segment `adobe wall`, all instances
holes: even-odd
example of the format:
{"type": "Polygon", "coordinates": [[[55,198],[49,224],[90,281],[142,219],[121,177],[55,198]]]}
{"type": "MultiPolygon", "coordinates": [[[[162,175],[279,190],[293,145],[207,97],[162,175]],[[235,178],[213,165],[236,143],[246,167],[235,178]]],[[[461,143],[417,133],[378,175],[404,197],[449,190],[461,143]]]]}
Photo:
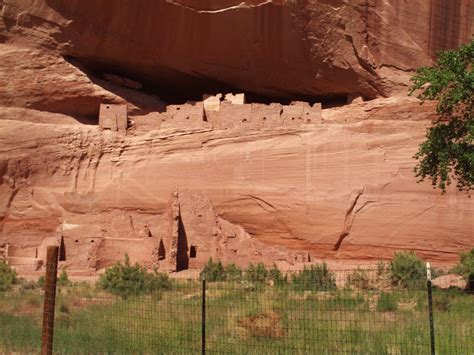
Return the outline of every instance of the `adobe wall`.
{"type": "Polygon", "coordinates": [[[245,104],[245,96],[241,94],[226,94],[224,101],[222,93],[217,95],[204,95],[202,102],[190,102],[180,105],[168,105],[166,111],[162,113],[151,113],[145,116],[138,116],[133,118],[133,125],[136,130],[142,131],[165,128],[198,128],[229,129],[241,128],[246,129],[257,129],[284,126],[296,126],[321,122],[322,116],[321,104],[317,103],[311,106],[308,102],[293,102],[289,105],[282,105],[278,103],[264,104],[253,103],[245,104]]]}
{"type": "Polygon", "coordinates": [[[101,130],[105,129],[121,133],[122,134],[126,134],[127,129],[128,125],[128,120],[127,105],[109,104],[101,104],[99,114],[99,126],[101,130]]]}

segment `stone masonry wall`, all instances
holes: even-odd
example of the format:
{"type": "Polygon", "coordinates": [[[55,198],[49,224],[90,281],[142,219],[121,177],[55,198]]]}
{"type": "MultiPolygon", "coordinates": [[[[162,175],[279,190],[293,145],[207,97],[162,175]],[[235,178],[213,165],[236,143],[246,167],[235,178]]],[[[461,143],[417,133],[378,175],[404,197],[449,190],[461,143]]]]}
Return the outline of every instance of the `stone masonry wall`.
{"type": "Polygon", "coordinates": [[[224,129],[244,128],[257,129],[269,127],[288,126],[317,123],[321,121],[322,115],[320,102],[312,105],[306,102],[293,102],[289,105],[282,105],[278,103],[264,104],[253,103],[246,104],[243,94],[234,95],[226,94],[226,99],[222,100],[223,94],[213,96],[205,95],[202,102],[190,102],[180,105],[168,105],[166,111],[161,113],[155,112],[145,116],[134,117],[132,121],[136,130],[141,131],[164,128],[178,128],[182,127],[224,129]]]}

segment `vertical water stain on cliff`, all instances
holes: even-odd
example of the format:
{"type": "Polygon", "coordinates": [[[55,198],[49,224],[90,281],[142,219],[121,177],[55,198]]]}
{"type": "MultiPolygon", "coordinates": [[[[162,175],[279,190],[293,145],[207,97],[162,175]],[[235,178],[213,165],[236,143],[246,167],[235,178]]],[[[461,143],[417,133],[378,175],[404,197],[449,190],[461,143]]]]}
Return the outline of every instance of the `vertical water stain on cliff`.
{"type": "Polygon", "coordinates": [[[428,48],[431,56],[435,57],[437,53],[441,50],[457,47],[460,41],[461,29],[461,12],[463,4],[463,0],[452,0],[448,1],[444,0],[432,0],[430,8],[430,22],[429,26],[430,30],[429,37],[429,43],[428,48]]]}

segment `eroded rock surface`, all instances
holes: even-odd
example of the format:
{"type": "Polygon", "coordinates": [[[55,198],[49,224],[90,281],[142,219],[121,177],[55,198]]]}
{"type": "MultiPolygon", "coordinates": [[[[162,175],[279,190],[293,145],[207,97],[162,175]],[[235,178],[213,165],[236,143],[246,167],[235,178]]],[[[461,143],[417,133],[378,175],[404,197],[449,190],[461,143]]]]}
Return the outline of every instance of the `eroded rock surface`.
{"type": "Polygon", "coordinates": [[[357,93],[367,98],[386,95],[407,81],[406,71],[429,63],[438,50],[455,47],[473,37],[474,6],[470,0],[445,1],[435,0],[402,1],[354,0],[294,1],[276,0],[174,0],[162,1],[148,0],[113,2],[102,1],[86,2],[79,0],[3,0],[0,27],[0,40],[11,42],[28,42],[55,50],[62,55],[73,57],[98,71],[124,73],[165,90],[209,92],[209,88],[227,86],[250,92],[276,97],[294,95],[312,96],[344,95],[357,93]]]}
{"type": "MultiPolygon", "coordinates": [[[[198,257],[188,264],[198,268],[211,256],[242,264],[249,261],[280,262],[289,267],[299,262],[297,253],[308,252],[312,259],[374,260],[391,257],[395,250],[413,250],[435,262],[455,262],[460,251],[473,246],[473,203],[466,195],[452,190],[443,196],[426,184],[417,184],[412,172],[414,162],[411,158],[424,135],[426,118],[433,116],[433,106],[421,106],[413,99],[382,99],[341,109],[323,110],[323,123],[265,129],[258,131],[241,129],[221,130],[185,127],[124,135],[100,130],[97,126],[45,124],[0,120],[2,241],[16,246],[10,256],[34,258],[36,252],[59,228],[63,230],[70,267],[91,270],[109,265],[128,252],[132,259],[154,265],[161,242],[167,254],[170,250],[169,203],[172,192],[179,189],[179,215],[187,235],[187,256],[193,246],[198,257]]],[[[161,262],[162,267],[169,268],[168,262],[161,262]]]]}
{"type": "Polygon", "coordinates": [[[406,81],[412,68],[430,63],[436,50],[464,43],[471,36],[473,7],[469,0],[451,1],[287,1],[185,0],[153,1],[0,0],[0,255],[21,270],[39,269],[47,247],[63,237],[67,258],[60,266],[79,273],[92,273],[122,259],[127,252],[132,260],[164,270],[201,267],[210,257],[244,266],[249,262],[277,263],[283,268],[298,268],[310,261],[337,260],[351,264],[389,258],[398,250],[414,250],[434,263],[453,263],[461,252],[473,247],[474,207],[468,196],[453,189],[443,196],[428,184],[415,184],[413,156],[435,111],[433,105],[420,106],[414,98],[406,98],[406,81]],[[220,95],[233,103],[210,97],[204,102],[168,105],[144,88],[168,91],[214,93],[223,86],[274,97],[342,97],[351,105],[321,110],[321,105],[247,103],[239,96],[220,95]],[[129,126],[125,136],[126,117],[116,124],[97,125],[100,104],[127,105],[129,126]]]}

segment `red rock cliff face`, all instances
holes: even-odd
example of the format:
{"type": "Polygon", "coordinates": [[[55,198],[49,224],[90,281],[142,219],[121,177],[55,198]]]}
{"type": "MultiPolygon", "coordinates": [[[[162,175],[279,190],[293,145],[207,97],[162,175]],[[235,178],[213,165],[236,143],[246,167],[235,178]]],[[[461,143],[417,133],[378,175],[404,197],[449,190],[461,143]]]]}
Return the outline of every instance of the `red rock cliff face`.
{"type": "Polygon", "coordinates": [[[210,256],[243,265],[249,261],[279,262],[287,268],[318,259],[370,262],[391,257],[396,250],[415,250],[432,262],[455,262],[460,252],[474,246],[473,203],[466,195],[453,190],[443,196],[426,184],[417,184],[413,174],[413,156],[435,111],[431,105],[419,106],[415,99],[406,99],[406,83],[411,69],[431,62],[435,52],[467,41],[473,34],[473,6],[471,1],[333,0],[310,1],[150,0],[83,1],[79,0],[0,0],[0,246],[9,243],[9,260],[17,265],[37,263],[44,255],[46,245],[56,242],[59,232],[65,239],[69,269],[95,271],[130,253],[131,260],[162,267],[201,267],[210,256]],[[248,117],[239,112],[238,128],[208,121],[195,127],[187,122],[153,122],[166,105],[157,97],[137,90],[142,84],[120,77],[104,80],[104,73],[120,74],[166,91],[193,93],[229,87],[272,97],[334,96],[358,93],[368,98],[391,96],[335,109],[326,109],[311,124],[273,125],[263,117],[257,128],[245,128],[248,117]],[[127,104],[129,118],[137,124],[126,136],[99,129],[96,124],[100,102],[127,104]],[[170,223],[170,195],[179,190],[175,214],[170,223]],[[170,252],[188,257],[178,265],[169,260],[170,252]]]}
{"type": "Polygon", "coordinates": [[[145,0],[95,1],[86,3],[80,0],[3,0],[4,29],[1,33],[4,38],[20,37],[42,42],[46,46],[58,48],[62,54],[76,57],[89,64],[139,77],[163,88],[179,90],[200,90],[212,84],[218,86],[223,84],[243,90],[270,96],[307,95],[341,95],[349,93],[359,93],[369,98],[387,94],[407,78],[400,72],[428,63],[437,50],[455,47],[472,37],[474,6],[470,0],[426,0],[422,1],[342,0],[307,1],[173,0],[165,1],[145,0]]]}

